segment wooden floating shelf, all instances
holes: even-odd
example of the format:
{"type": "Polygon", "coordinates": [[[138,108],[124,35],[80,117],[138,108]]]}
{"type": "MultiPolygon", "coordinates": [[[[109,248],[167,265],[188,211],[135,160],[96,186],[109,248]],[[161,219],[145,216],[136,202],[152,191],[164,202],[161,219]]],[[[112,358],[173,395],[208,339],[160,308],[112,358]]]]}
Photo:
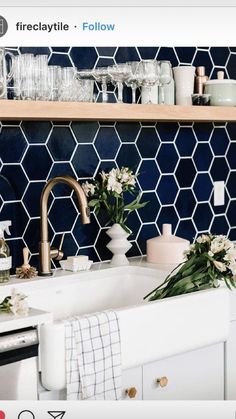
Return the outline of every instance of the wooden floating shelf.
{"type": "Polygon", "coordinates": [[[85,120],[92,121],[96,120],[107,121],[167,121],[171,122],[178,121],[187,122],[198,121],[202,122],[213,121],[217,122],[222,121],[236,121],[236,107],[221,107],[187,106],[162,105],[118,104],[63,102],[29,101],[0,100],[0,120],[50,120],[54,121],[79,120],[85,120]]]}

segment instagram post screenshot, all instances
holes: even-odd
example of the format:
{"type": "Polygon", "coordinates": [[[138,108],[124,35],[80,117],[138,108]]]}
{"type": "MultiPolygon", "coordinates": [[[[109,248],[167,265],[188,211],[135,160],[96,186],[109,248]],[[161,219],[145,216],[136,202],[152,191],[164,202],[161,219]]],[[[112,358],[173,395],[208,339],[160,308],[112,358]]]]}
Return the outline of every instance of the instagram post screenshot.
{"type": "Polygon", "coordinates": [[[236,419],[236,42],[235,27],[236,9],[233,3],[195,2],[191,4],[169,0],[155,4],[151,1],[108,2],[51,0],[40,2],[1,0],[0,9],[0,419],[144,419],[236,419]]]}

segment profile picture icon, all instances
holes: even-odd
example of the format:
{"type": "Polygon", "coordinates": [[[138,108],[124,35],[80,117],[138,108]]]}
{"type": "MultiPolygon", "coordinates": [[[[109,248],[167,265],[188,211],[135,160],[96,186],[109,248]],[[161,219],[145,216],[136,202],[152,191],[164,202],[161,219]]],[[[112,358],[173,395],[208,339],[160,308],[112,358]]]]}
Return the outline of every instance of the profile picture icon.
{"type": "Polygon", "coordinates": [[[8,24],[6,20],[3,16],[0,16],[0,37],[4,36],[6,33],[8,29],[8,24]]]}

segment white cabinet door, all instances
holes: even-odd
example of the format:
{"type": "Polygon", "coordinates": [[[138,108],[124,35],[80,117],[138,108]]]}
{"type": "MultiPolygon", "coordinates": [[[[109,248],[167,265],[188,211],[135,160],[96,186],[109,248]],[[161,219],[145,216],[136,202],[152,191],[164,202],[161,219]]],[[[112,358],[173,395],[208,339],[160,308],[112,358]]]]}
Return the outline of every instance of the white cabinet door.
{"type": "MultiPolygon", "coordinates": [[[[189,400],[193,399],[198,400],[223,400],[224,396],[224,358],[223,343],[193,351],[148,364],[143,367],[143,399],[149,399],[164,400],[173,399],[180,400],[184,399],[189,400]],[[163,377],[167,377],[168,381],[167,385],[162,387],[156,382],[163,377]]],[[[166,384],[166,380],[162,380],[162,384],[166,384]]]]}
{"type": "Polygon", "coordinates": [[[125,370],[122,373],[122,399],[127,400],[141,400],[142,398],[142,368],[141,366],[139,367],[133,368],[125,370]]]}
{"type": "Polygon", "coordinates": [[[226,392],[226,399],[229,400],[236,400],[236,321],[232,321],[231,324],[229,337],[225,345],[225,356],[226,360],[225,365],[226,370],[225,373],[226,384],[225,388],[226,392]]]}

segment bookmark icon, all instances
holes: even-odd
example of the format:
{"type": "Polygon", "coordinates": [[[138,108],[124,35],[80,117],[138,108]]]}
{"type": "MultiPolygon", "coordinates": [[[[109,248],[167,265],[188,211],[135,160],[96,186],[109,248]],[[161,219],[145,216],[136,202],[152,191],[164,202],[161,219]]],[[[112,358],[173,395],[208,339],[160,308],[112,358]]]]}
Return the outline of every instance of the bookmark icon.
{"type": "Polygon", "coordinates": [[[48,414],[54,419],[63,419],[64,416],[66,412],[64,411],[48,411],[48,414]]]}

